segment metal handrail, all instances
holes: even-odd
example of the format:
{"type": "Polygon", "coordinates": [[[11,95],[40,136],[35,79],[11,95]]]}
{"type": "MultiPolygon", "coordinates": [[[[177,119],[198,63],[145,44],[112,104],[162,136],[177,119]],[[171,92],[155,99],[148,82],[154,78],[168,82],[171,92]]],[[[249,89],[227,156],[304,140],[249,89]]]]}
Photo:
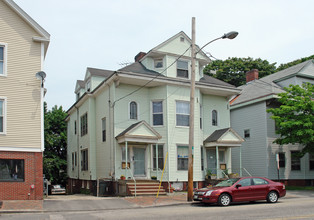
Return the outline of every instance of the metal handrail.
{"type": "Polygon", "coordinates": [[[132,180],[133,179],[135,186],[135,195],[134,195],[136,198],[136,181],[130,169],[130,168],[127,167],[127,170],[129,170],[131,175],[132,180]]]}

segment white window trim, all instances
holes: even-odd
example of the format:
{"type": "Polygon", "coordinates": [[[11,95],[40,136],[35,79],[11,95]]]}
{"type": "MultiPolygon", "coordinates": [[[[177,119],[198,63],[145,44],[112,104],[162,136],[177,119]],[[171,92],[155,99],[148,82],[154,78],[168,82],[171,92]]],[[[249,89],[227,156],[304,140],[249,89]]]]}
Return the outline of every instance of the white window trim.
{"type": "Polygon", "coordinates": [[[139,106],[138,102],[137,102],[133,100],[129,102],[128,105],[128,116],[129,120],[136,120],[135,121],[139,120],[139,106]],[[130,113],[131,113],[130,110],[130,104],[133,102],[135,102],[137,106],[137,119],[131,119],[130,116],[131,116],[130,113]]]}
{"type": "Polygon", "coordinates": [[[188,70],[187,68],[188,72],[188,77],[187,78],[178,76],[177,73],[178,66],[178,62],[176,62],[176,78],[185,79],[190,79],[191,77],[191,64],[189,60],[184,59],[180,59],[176,61],[178,61],[187,62],[188,64],[188,70]]]}
{"type": "Polygon", "coordinates": [[[4,46],[4,62],[3,69],[4,67],[3,74],[0,74],[0,77],[7,77],[7,66],[8,60],[7,53],[8,45],[9,44],[5,43],[0,42],[0,46],[4,46]]]}
{"type": "Polygon", "coordinates": [[[6,135],[7,133],[7,110],[6,112],[7,108],[7,98],[5,97],[0,97],[0,100],[3,100],[4,101],[3,112],[3,132],[0,132],[0,135],[6,135]]]}
{"type": "Polygon", "coordinates": [[[151,117],[151,123],[152,121],[151,125],[154,127],[164,127],[164,104],[163,100],[158,100],[158,99],[156,100],[152,100],[151,103],[151,115],[150,113],[151,117]],[[163,124],[161,125],[154,125],[153,122],[153,102],[162,102],[162,112],[163,118],[162,116],[163,124]]]}
{"type": "MultiPolygon", "coordinates": [[[[156,168],[155,170],[153,166],[154,155],[153,157],[153,152],[156,148],[156,144],[151,144],[151,154],[150,156],[151,160],[151,164],[152,170],[156,172],[156,168]]],[[[165,149],[165,143],[157,143],[157,145],[162,145],[163,147],[163,159],[165,159],[166,152],[165,149]]],[[[162,168],[160,167],[157,168],[163,170],[163,166],[162,168]]]]}
{"type": "Polygon", "coordinates": [[[154,69],[160,69],[164,68],[164,59],[162,58],[155,58],[153,64],[154,69]],[[162,62],[162,66],[160,67],[156,67],[156,62],[157,62],[160,61],[162,62]]]}
{"type": "MultiPolygon", "coordinates": [[[[189,101],[179,100],[175,100],[175,104],[176,102],[175,107],[175,111],[176,109],[175,114],[175,126],[179,128],[189,128],[189,126],[187,126],[177,125],[177,116],[176,118],[177,114],[176,106],[177,102],[185,102],[189,104],[191,103],[189,101]]],[[[189,114],[188,114],[189,116],[191,115],[189,114]]]]}
{"type": "Polygon", "coordinates": [[[218,110],[214,109],[213,109],[211,113],[212,120],[211,123],[212,126],[217,126],[215,127],[219,126],[219,122],[218,118],[219,120],[218,110]],[[214,110],[216,113],[216,125],[213,125],[213,114],[214,110]]]}
{"type": "Polygon", "coordinates": [[[189,151],[189,145],[187,144],[176,144],[176,171],[179,172],[186,172],[189,170],[179,170],[178,167],[178,148],[179,146],[183,147],[187,147],[188,149],[188,153],[189,151]]]}

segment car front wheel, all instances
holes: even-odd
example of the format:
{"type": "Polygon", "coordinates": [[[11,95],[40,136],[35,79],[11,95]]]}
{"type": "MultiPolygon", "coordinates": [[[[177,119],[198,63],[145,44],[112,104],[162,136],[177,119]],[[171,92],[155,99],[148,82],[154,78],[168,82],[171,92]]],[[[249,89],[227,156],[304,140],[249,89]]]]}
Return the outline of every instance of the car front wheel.
{"type": "Polygon", "coordinates": [[[267,198],[267,202],[272,203],[276,203],[278,200],[278,196],[277,192],[273,191],[272,191],[268,193],[267,198]]]}
{"type": "Polygon", "coordinates": [[[224,193],[220,195],[218,199],[218,204],[221,206],[228,206],[231,202],[231,198],[228,194],[224,193]]]}

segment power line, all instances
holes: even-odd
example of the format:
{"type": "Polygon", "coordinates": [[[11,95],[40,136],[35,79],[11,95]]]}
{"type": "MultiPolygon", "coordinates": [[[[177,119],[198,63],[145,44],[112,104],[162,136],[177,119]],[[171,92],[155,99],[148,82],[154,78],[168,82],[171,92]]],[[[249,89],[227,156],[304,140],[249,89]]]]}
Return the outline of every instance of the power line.
{"type": "Polygon", "coordinates": [[[160,73],[159,73],[149,81],[142,86],[133,91],[126,95],[120,98],[115,101],[114,101],[113,105],[117,102],[131,95],[145,87],[154,80],[160,76],[168,69],[178,61],[186,52],[190,49],[191,45],[184,51],[184,53],[182,54],[172,63],[160,73]]]}

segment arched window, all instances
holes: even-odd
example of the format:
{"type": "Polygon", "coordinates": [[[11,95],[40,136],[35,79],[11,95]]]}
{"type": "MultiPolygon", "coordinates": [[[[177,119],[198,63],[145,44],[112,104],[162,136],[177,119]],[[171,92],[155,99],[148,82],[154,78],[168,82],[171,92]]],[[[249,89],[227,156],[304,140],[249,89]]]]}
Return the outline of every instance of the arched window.
{"type": "Polygon", "coordinates": [[[130,103],[130,119],[136,119],[137,121],[137,103],[133,101],[130,103]]]}
{"type": "Polygon", "coordinates": [[[218,124],[218,114],[216,110],[213,110],[212,113],[212,124],[213,126],[217,126],[218,124]]]}

